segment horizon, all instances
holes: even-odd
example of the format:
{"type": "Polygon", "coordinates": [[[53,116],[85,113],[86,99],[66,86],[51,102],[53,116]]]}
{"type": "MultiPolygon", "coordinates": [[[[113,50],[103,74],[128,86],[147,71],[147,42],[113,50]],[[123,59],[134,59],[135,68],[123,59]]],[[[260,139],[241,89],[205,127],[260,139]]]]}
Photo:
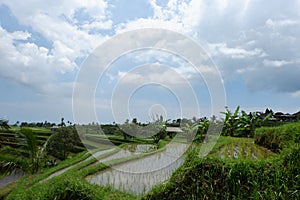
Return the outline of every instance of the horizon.
{"type": "MultiPolygon", "coordinates": [[[[0,89],[2,93],[0,100],[0,118],[8,119],[11,124],[17,121],[36,122],[52,121],[58,124],[62,116],[67,121],[79,123],[96,119],[95,122],[102,123],[124,122],[128,118],[135,118],[144,122],[151,121],[151,117],[157,114],[169,119],[211,116],[216,113],[220,115],[220,107],[227,106],[233,111],[238,105],[247,112],[254,111],[264,111],[268,108],[276,112],[295,113],[300,110],[300,36],[300,0],[293,0],[288,3],[277,0],[271,3],[262,1],[224,1],[182,0],[176,1],[146,0],[120,1],[93,0],[85,3],[79,1],[67,2],[39,2],[29,3],[12,0],[0,0],[0,89]],[[98,78],[95,87],[87,87],[94,99],[82,103],[87,104],[76,110],[80,102],[76,102],[76,87],[81,87],[80,76],[99,47],[133,30],[137,32],[146,28],[155,28],[174,32],[174,39],[177,33],[198,45],[197,54],[187,46],[179,52],[173,52],[166,48],[137,49],[118,55],[98,78]],[[200,65],[195,66],[184,56],[186,52],[199,59],[200,65]],[[219,77],[220,87],[211,89],[211,84],[206,80],[214,80],[219,77]],[[85,106],[93,106],[93,113],[85,113],[85,106]],[[220,95],[217,99],[220,103],[216,109],[214,92],[220,95]]],[[[117,48],[111,49],[107,48],[99,55],[104,57],[114,53],[117,48]]],[[[141,42],[147,43],[151,36],[143,35],[141,42]]],[[[172,38],[161,34],[161,43],[172,38]]],[[[123,40],[118,47],[126,46],[128,41],[123,40]]],[[[92,70],[87,78],[94,75],[92,70]]],[[[104,69],[104,65],[97,68],[104,69]]]]}

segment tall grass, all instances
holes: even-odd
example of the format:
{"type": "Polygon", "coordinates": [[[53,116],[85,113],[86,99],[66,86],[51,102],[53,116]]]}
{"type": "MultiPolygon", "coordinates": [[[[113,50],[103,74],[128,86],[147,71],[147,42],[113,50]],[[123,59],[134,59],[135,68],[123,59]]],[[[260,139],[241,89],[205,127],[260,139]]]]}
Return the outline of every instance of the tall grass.
{"type": "Polygon", "coordinates": [[[254,140],[256,144],[263,146],[273,151],[274,152],[279,152],[284,148],[288,148],[288,147],[293,145],[296,143],[300,143],[300,122],[296,122],[298,123],[288,123],[281,126],[273,127],[263,127],[256,129],[255,134],[254,140]]]}
{"type": "Polygon", "coordinates": [[[172,177],[170,181],[165,184],[156,187],[143,199],[300,199],[300,147],[298,146],[285,150],[283,154],[268,161],[262,160],[255,162],[248,160],[232,160],[231,162],[215,158],[208,157],[203,159],[197,157],[195,152],[191,152],[185,163],[172,177]]]}

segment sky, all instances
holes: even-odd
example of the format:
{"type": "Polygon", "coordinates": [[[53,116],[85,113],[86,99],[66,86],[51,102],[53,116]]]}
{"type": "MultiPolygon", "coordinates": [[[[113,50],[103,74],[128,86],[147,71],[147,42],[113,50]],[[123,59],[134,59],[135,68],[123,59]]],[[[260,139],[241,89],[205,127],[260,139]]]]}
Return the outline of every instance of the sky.
{"type": "MultiPolygon", "coordinates": [[[[256,0],[130,0],[45,1],[31,0],[26,1],[8,0],[0,0],[0,118],[8,119],[12,123],[19,121],[46,121],[59,122],[61,118],[78,123],[86,123],[93,119],[85,118],[84,105],[74,114],[76,86],[90,56],[98,48],[115,38],[130,31],[136,31],[146,28],[164,29],[180,34],[197,43],[202,49],[210,64],[201,63],[202,69],[200,74],[193,65],[176,53],[157,49],[141,49],[122,54],[108,66],[91,88],[94,95],[92,103],[97,122],[102,123],[122,122],[127,118],[136,118],[140,121],[151,121],[158,115],[163,115],[165,119],[175,119],[183,117],[192,117],[211,116],[215,97],[204,77],[215,72],[212,68],[217,69],[225,94],[224,106],[228,106],[232,110],[239,105],[246,111],[263,111],[267,108],[286,113],[294,113],[300,110],[300,0],[287,1],[277,0],[270,1],[256,0]],[[82,115],[81,119],[76,119],[75,115],[82,115]],[[128,90],[130,95],[124,93],[128,90]],[[186,93],[191,89],[191,94],[186,93]],[[190,97],[193,92],[194,98],[190,97]]],[[[112,48],[102,49],[102,54],[115,52],[112,48]]],[[[194,53],[188,46],[183,49],[194,53]]],[[[120,45],[126,44],[127,41],[121,41],[120,45]]],[[[162,39],[171,39],[161,35],[162,39]]],[[[144,40],[150,37],[145,34],[144,40]]],[[[179,41],[174,40],[174,45],[179,41]]],[[[81,102],[87,104],[91,102],[81,102]]]]}

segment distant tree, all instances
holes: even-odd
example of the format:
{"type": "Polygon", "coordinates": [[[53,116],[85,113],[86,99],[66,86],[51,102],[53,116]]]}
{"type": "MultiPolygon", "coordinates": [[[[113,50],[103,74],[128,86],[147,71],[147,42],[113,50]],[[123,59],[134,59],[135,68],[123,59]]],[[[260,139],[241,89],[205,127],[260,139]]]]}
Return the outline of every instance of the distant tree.
{"type": "Polygon", "coordinates": [[[6,130],[6,131],[10,129],[11,128],[8,123],[9,121],[8,120],[0,119],[0,126],[2,130],[6,130]]]}
{"type": "Polygon", "coordinates": [[[64,118],[62,116],[60,126],[66,126],[65,121],[64,123],[64,118]]]}
{"type": "Polygon", "coordinates": [[[126,141],[130,138],[132,137],[130,133],[130,126],[129,119],[126,119],[125,123],[121,125],[120,126],[121,131],[122,129],[123,139],[126,141]]]}
{"type": "Polygon", "coordinates": [[[152,137],[155,143],[158,143],[160,139],[164,139],[167,135],[166,127],[166,123],[163,119],[163,116],[156,116],[156,120],[148,125],[147,124],[147,129],[150,133],[151,132],[152,137]]]}
{"type": "Polygon", "coordinates": [[[137,119],[138,118],[133,118],[132,121],[133,124],[138,124],[137,119]]]}
{"type": "Polygon", "coordinates": [[[21,122],[20,126],[23,127],[28,127],[28,123],[26,122],[21,122]]]}

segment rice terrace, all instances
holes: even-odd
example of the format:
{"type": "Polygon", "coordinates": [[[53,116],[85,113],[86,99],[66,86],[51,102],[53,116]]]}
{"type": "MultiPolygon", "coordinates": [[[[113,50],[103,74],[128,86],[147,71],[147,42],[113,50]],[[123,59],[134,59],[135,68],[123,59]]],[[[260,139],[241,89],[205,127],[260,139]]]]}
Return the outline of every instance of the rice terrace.
{"type": "Polygon", "coordinates": [[[54,125],[49,123],[23,123],[19,126],[15,125],[10,126],[7,121],[1,119],[1,197],[7,199],[146,199],[191,199],[195,198],[222,199],[244,199],[249,197],[257,199],[299,198],[299,163],[300,155],[299,146],[300,132],[299,113],[292,114],[290,119],[272,112],[270,114],[260,113],[260,115],[252,113],[250,118],[244,111],[240,112],[238,107],[233,113],[229,110],[224,114],[225,118],[221,121],[204,118],[191,120],[187,119],[179,119],[172,122],[165,122],[162,117],[153,123],[159,127],[159,132],[151,137],[137,138],[126,134],[123,127],[143,131],[142,127],[147,125],[133,120],[120,125],[107,124],[103,125],[97,124],[79,125],[85,127],[85,140],[81,140],[78,136],[74,125],[66,125],[62,119],[61,123],[53,130],[54,125]],[[222,133],[212,151],[204,159],[198,156],[201,145],[210,139],[206,137],[208,126],[212,123],[225,123],[222,133]],[[167,127],[178,127],[179,123],[186,123],[182,131],[176,133],[167,131],[167,127]],[[193,129],[195,134],[194,140],[189,142],[189,134],[193,134],[193,129]],[[89,147],[90,151],[85,150],[85,145],[89,147]],[[287,118],[282,121],[281,117],[287,118]]]}
{"type": "Polygon", "coordinates": [[[300,200],[300,4],[300,0],[281,1],[245,0],[136,0],[40,1],[0,0],[0,200],[195,200],[300,200]]]}

